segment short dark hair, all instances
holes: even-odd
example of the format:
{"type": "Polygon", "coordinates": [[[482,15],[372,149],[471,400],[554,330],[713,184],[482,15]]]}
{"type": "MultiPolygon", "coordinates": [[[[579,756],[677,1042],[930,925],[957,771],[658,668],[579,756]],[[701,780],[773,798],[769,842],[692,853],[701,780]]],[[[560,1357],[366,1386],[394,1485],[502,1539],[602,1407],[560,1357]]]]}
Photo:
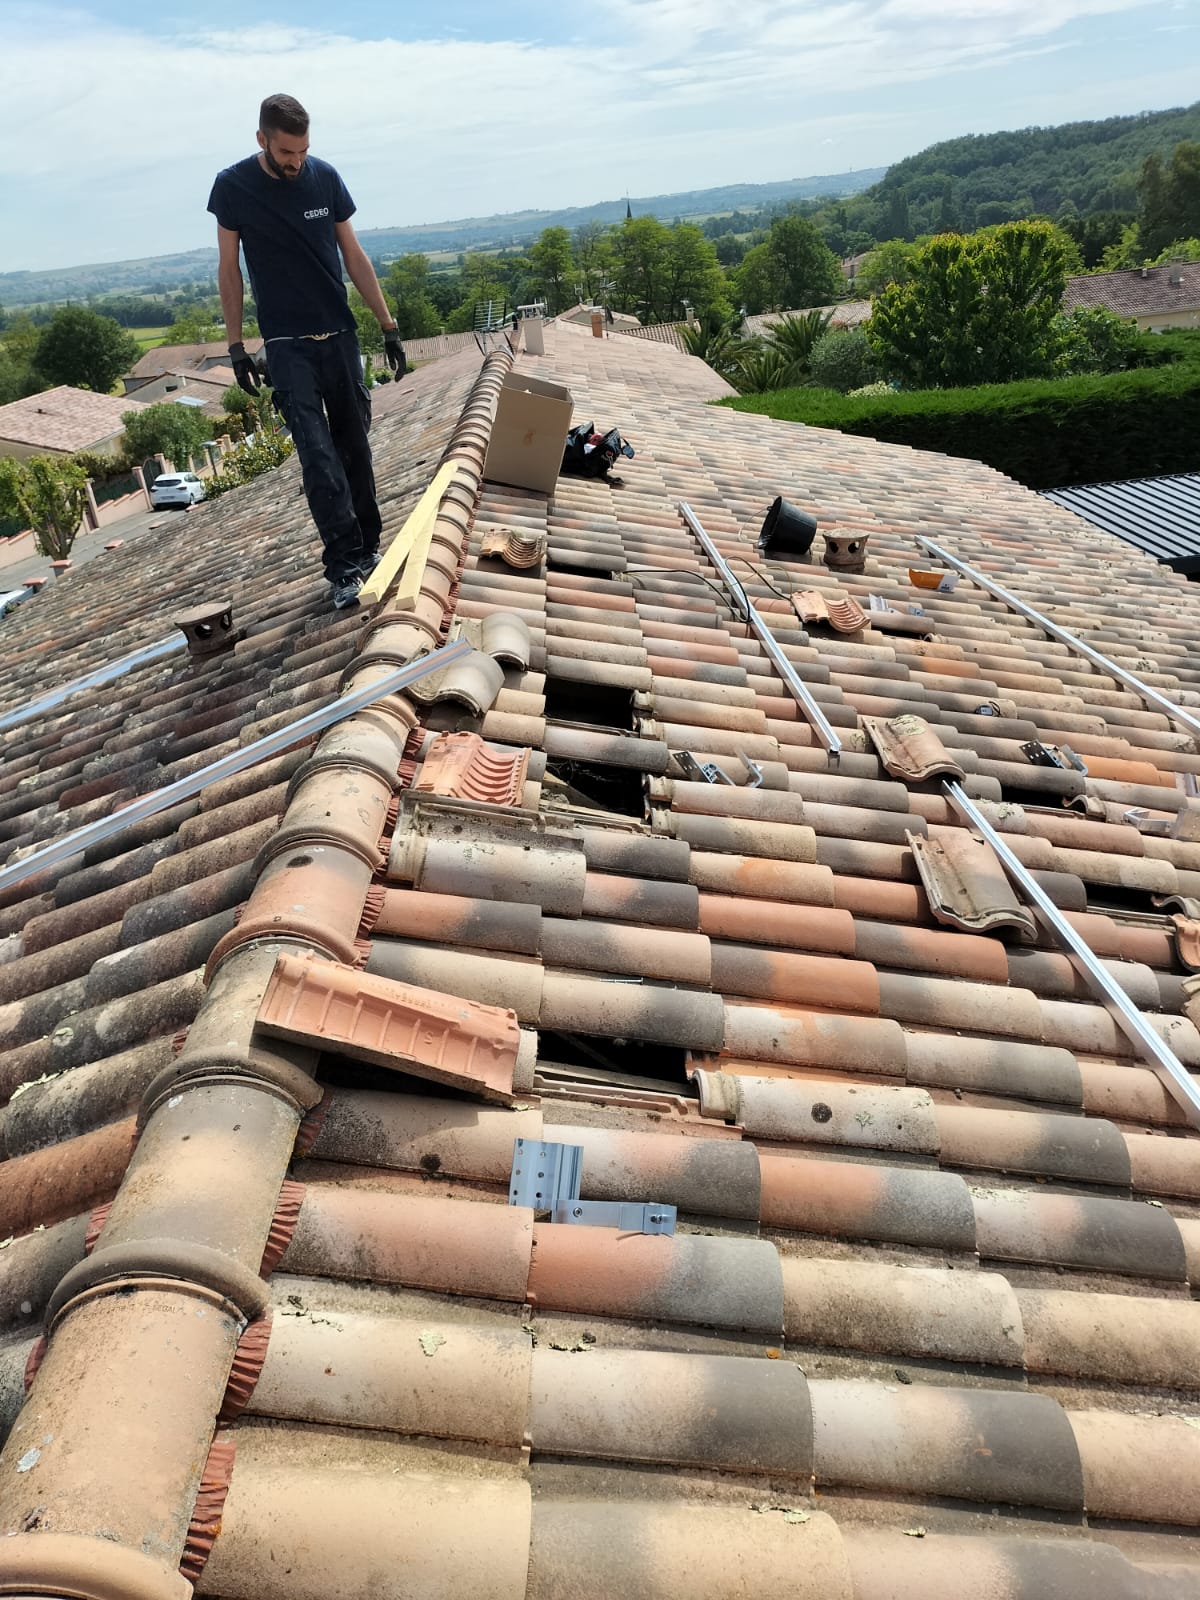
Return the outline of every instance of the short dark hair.
{"type": "Polygon", "coordinates": [[[309,129],[309,115],[298,100],[287,94],[273,94],[263,100],[260,108],[259,129],[265,134],[276,132],[297,136],[305,135],[309,129]]]}

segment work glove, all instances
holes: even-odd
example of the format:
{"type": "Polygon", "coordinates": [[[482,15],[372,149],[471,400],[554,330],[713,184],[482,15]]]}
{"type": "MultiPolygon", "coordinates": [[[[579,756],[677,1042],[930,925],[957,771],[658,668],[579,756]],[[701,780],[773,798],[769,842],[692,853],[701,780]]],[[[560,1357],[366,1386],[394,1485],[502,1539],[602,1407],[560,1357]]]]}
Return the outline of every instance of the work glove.
{"type": "Polygon", "coordinates": [[[398,328],[391,328],[383,331],[385,361],[395,376],[396,381],[402,379],[407,370],[407,363],[398,328]]]}
{"type": "Polygon", "coordinates": [[[235,378],[239,386],[250,395],[256,395],[261,385],[261,377],[254,358],[247,354],[244,343],[239,342],[229,346],[229,354],[235,378]]]}

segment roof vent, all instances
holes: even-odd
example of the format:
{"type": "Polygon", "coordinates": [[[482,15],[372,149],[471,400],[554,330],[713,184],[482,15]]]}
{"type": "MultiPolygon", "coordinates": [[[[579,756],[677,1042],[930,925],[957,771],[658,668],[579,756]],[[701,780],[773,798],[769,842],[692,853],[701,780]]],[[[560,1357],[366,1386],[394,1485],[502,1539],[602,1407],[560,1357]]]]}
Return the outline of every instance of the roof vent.
{"type": "Polygon", "coordinates": [[[1149,267],[1143,266],[1140,270],[1140,275],[1143,280],[1148,279],[1150,275],[1149,267]]]}
{"type": "Polygon", "coordinates": [[[232,601],[206,602],[172,619],[173,625],[181,628],[186,636],[189,655],[194,659],[205,659],[232,649],[243,635],[233,627],[232,601]]]}
{"type": "Polygon", "coordinates": [[[823,561],[828,569],[862,574],[865,569],[869,535],[857,534],[851,536],[826,534],[823,561]]]}

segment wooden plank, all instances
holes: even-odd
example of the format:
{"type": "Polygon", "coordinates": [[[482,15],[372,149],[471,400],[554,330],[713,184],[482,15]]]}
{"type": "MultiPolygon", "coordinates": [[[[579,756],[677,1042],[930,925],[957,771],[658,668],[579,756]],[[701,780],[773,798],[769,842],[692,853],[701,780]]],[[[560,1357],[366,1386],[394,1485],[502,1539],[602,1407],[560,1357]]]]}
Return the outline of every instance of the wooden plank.
{"type": "MultiPolygon", "coordinates": [[[[430,534],[443,496],[456,472],[456,464],[448,461],[440,467],[406,521],[359,592],[359,604],[373,604],[382,599],[397,577],[427,526],[430,534]]],[[[428,555],[427,541],[424,548],[428,555]]],[[[405,609],[411,609],[412,602],[405,609]]]]}

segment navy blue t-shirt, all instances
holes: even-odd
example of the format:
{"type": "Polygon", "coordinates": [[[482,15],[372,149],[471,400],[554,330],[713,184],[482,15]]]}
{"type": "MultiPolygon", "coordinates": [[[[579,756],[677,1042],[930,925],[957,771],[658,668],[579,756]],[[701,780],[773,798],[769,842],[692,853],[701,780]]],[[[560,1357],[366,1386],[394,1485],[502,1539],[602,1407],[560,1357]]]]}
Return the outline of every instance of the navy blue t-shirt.
{"type": "Polygon", "coordinates": [[[352,216],[356,207],[339,174],[331,165],[310,156],[296,180],[278,179],[264,171],[256,155],[220,171],[213,185],[207,209],[214,214],[220,226],[239,233],[257,309],[257,318],[264,339],[351,330],[356,326],[349,308],[334,226],[352,216]]]}

